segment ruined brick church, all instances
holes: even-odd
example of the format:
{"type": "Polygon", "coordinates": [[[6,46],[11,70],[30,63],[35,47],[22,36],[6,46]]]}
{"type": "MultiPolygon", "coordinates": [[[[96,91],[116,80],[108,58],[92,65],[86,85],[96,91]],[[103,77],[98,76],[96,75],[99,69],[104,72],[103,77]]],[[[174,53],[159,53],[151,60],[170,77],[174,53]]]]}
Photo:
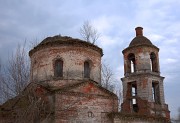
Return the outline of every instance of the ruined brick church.
{"type": "MultiPolygon", "coordinates": [[[[121,105],[121,111],[118,111],[118,96],[101,86],[101,58],[103,55],[102,49],[91,43],[65,36],[60,36],[48,37],[30,51],[29,55],[31,59],[31,70],[30,83],[22,93],[35,94],[38,101],[42,101],[47,104],[43,106],[45,112],[41,113],[34,112],[33,120],[28,119],[30,115],[29,114],[23,117],[28,123],[170,123],[170,112],[164,98],[164,90],[163,83],[164,77],[160,76],[159,58],[158,51],[159,53],[159,48],[152,44],[152,42],[147,38],[143,36],[143,27],[136,27],[136,37],[132,40],[127,48],[122,51],[124,58],[124,77],[121,78],[123,87],[123,102],[121,105]]],[[[15,119],[18,119],[17,111],[23,112],[23,107],[29,104],[25,97],[17,96],[16,99],[7,100],[0,108],[0,123],[14,123],[15,119]],[[25,100],[27,103],[23,103],[25,100]]],[[[29,107],[28,111],[32,109],[29,107]]]]}

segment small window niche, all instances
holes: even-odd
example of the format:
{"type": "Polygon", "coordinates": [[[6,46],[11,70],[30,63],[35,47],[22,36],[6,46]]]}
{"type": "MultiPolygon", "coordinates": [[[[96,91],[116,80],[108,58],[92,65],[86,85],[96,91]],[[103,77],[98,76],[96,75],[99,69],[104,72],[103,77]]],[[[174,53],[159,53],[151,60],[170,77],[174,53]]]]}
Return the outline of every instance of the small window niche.
{"type": "Polygon", "coordinates": [[[153,100],[156,104],[160,104],[160,96],[159,83],[157,82],[152,82],[152,96],[153,100]]]}
{"type": "Polygon", "coordinates": [[[84,78],[90,78],[90,62],[89,61],[85,61],[84,64],[84,78]]]}
{"type": "Polygon", "coordinates": [[[57,59],[54,64],[54,76],[57,77],[63,77],[63,61],[61,59],[57,59]]]}
{"type": "Polygon", "coordinates": [[[93,112],[89,111],[88,112],[88,116],[89,118],[93,118],[94,116],[93,112]]]}

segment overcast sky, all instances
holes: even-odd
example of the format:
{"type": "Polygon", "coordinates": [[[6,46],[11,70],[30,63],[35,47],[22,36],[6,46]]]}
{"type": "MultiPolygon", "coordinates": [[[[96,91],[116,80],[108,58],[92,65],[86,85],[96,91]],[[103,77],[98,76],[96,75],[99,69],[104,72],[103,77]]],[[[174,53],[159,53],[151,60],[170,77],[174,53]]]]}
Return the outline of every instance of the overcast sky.
{"type": "Polygon", "coordinates": [[[80,38],[79,29],[85,20],[89,20],[98,30],[101,34],[101,36],[96,44],[104,50],[104,58],[109,63],[116,73],[118,79],[123,78],[123,61],[122,50],[128,46],[130,42],[135,36],[134,28],[141,25],[144,29],[144,36],[150,39],[153,44],[160,48],[160,67],[162,76],[166,77],[164,82],[165,94],[165,101],[169,104],[169,108],[173,117],[177,114],[177,110],[180,105],[180,49],[180,0],[105,0],[35,0],[0,0],[0,59],[4,62],[15,49],[19,43],[22,44],[25,40],[28,42],[39,41],[39,42],[48,36],[52,36],[60,34],[73,37],[74,38],[80,38]]]}

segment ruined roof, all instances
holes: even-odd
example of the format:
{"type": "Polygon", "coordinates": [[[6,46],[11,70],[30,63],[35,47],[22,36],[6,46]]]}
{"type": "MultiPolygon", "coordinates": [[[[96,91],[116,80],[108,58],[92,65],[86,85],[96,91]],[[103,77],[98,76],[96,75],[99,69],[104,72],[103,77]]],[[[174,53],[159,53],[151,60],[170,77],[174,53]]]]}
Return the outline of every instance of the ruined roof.
{"type": "Polygon", "coordinates": [[[74,40],[73,39],[73,38],[66,36],[56,35],[52,37],[48,37],[44,39],[41,43],[36,46],[38,46],[52,42],[51,43],[53,42],[60,41],[74,40]]]}
{"type": "Polygon", "coordinates": [[[141,27],[136,27],[135,29],[136,33],[136,37],[133,39],[129,45],[129,47],[137,46],[142,45],[149,45],[149,46],[153,45],[149,39],[144,36],[143,35],[143,28],[141,27]]]}
{"type": "Polygon", "coordinates": [[[48,46],[60,45],[64,46],[63,45],[79,46],[83,47],[90,48],[97,51],[102,55],[103,55],[103,53],[102,49],[95,45],[89,42],[78,39],[75,39],[71,37],[66,36],[56,35],[57,36],[49,37],[45,38],[45,39],[31,50],[29,52],[30,57],[34,52],[35,52],[40,49],[44,48],[48,46]]]}
{"type": "Polygon", "coordinates": [[[152,43],[149,39],[144,36],[143,35],[143,28],[141,27],[136,27],[135,29],[136,33],[136,37],[134,38],[133,39],[130,43],[128,47],[122,51],[123,53],[132,48],[137,47],[144,47],[144,46],[148,47],[152,47],[158,50],[159,52],[159,48],[152,44],[152,43]]]}
{"type": "Polygon", "coordinates": [[[141,45],[145,45],[143,44],[148,45],[153,45],[151,41],[147,38],[143,36],[137,36],[130,42],[129,47],[141,45]]]}

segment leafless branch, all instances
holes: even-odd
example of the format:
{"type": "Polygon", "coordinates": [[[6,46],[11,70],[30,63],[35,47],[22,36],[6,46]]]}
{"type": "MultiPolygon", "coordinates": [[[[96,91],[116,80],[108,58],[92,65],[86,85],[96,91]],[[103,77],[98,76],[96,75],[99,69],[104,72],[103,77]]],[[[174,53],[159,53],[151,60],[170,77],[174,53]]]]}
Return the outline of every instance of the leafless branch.
{"type": "Polygon", "coordinates": [[[89,21],[85,21],[81,28],[80,29],[80,33],[82,37],[84,40],[93,44],[95,44],[95,43],[98,39],[100,36],[100,35],[97,30],[98,29],[95,29],[89,21]]]}
{"type": "Polygon", "coordinates": [[[101,78],[102,76],[101,84],[103,87],[113,92],[114,90],[114,85],[113,85],[115,81],[115,79],[113,71],[109,66],[108,64],[103,63],[102,66],[102,72],[101,70],[102,75],[101,78]]]}
{"type": "Polygon", "coordinates": [[[3,95],[3,101],[5,101],[13,97],[14,97],[22,92],[22,91],[27,85],[29,83],[30,65],[26,50],[25,49],[25,42],[24,45],[21,47],[19,44],[15,52],[11,55],[6,63],[6,67],[5,65],[3,71],[2,70],[0,74],[1,90],[3,95]]]}
{"type": "Polygon", "coordinates": [[[105,88],[112,92],[116,93],[116,94],[118,97],[119,110],[121,110],[121,106],[122,100],[123,99],[122,96],[122,91],[120,87],[121,87],[119,84],[119,88],[115,88],[115,82],[118,86],[118,80],[116,80],[114,71],[113,70],[109,65],[110,64],[107,64],[104,60],[102,64],[101,67],[102,65],[101,71],[101,75],[102,73],[101,78],[101,85],[105,88]]]}
{"type": "Polygon", "coordinates": [[[38,45],[40,43],[38,39],[36,38],[35,40],[30,42],[30,46],[29,44],[30,49],[32,49],[38,45]]]}

